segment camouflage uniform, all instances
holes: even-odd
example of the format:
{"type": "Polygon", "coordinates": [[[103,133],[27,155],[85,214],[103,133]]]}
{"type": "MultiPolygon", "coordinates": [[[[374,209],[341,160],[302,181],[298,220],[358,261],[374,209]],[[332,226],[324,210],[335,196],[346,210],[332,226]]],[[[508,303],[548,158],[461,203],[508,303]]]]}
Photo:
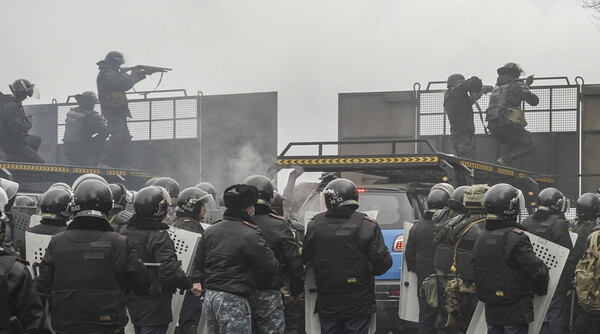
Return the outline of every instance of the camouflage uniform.
{"type": "Polygon", "coordinates": [[[256,290],[248,298],[251,306],[252,320],[254,328],[254,333],[261,334],[280,333],[284,333],[285,325],[283,306],[283,300],[281,292],[277,290],[256,290]]]}
{"type": "Polygon", "coordinates": [[[249,334],[252,332],[251,325],[250,305],[246,298],[231,293],[207,289],[205,291],[203,309],[203,317],[205,317],[207,322],[207,334],[224,334],[228,333],[239,334],[249,334]]]}

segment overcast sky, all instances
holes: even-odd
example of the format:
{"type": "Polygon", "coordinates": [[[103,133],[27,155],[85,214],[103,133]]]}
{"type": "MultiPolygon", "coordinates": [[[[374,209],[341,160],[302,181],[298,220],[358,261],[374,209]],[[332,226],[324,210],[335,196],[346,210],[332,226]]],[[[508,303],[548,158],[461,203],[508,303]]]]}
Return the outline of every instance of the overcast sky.
{"type": "MultiPolygon", "coordinates": [[[[172,0],[157,1],[108,0],[102,1],[57,0],[53,1],[2,1],[3,51],[0,56],[2,82],[7,84],[20,77],[28,78],[40,88],[44,104],[54,98],[62,103],[70,95],[86,90],[95,90],[96,64],[110,50],[123,51],[131,64],[149,64],[174,68],[165,76],[159,89],[184,88],[193,95],[200,89],[207,95],[267,91],[279,91],[279,148],[292,140],[329,140],[337,138],[337,93],[345,92],[412,90],[413,83],[443,80],[451,73],[460,72],[468,76],[479,75],[488,85],[494,82],[496,68],[509,61],[520,63],[528,74],[539,76],[583,76],[587,83],[600,83],[600,66],[596,65],[600,55],[600,25],[592,17],[592,13],[581,8],[581,0],[362,0],[311,1],[265,0],[232,1],[226,0],[172,0]]],[[[159,77],[155,75],[135,86],[139,90],[152,90],[159,77]]],[[[6,92],[9,88],[2,84],[0,90],[6,92]]]]}

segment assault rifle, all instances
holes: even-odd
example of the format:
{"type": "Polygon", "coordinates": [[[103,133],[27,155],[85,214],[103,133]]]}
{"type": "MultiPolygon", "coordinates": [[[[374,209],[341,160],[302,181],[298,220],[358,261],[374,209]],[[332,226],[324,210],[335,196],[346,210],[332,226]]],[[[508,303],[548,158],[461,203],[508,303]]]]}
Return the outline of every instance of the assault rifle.
{"type": "Polygon", "coordinates": [[[133,70],[140,70],[144,72],[149,75],[149,74],[158,73],[156,72],[164,73],[173,70],[170,68],[158,67],[154,66],[142,65],[135,65],[137,66],[129,67],[124,67],[120,69],[124,72],[127,72],[133,70]]]}

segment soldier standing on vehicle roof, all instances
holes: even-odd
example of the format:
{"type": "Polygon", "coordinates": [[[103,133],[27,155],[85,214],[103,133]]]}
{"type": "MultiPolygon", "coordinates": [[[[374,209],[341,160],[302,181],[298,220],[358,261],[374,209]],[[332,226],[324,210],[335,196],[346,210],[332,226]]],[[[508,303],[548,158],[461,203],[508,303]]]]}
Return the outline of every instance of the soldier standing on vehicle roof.
{"type": "Polygon", "coordinates": [[[79,105],[68,112],[65,125],[65,132],[63,138],[63,149],[68,164],[79,166],[96,166],[100,159],[104,148],[105,140],[109,135],[104,118],[93,109],[98,100],[95,93],[91,91],[87,91],[74,96],[79,105]]]}
{"type": "MultiPolygon", "coordinates": [[[[524,220],[522,224],[530,232],[538,236],[569,249],[571,251],[573,247],[569,232],[569,225],[564,214],[569,209],[570,205],[569,200],[558,190],[554,188],[545,188],[538,194],[538,207],[535,213],[524,220]]],[[[548,310],[547,315],[548,334],[565,334],[569,332],[568,323],[570,301],[567,295],[571,285],[568,274],[564,268],[548,310]]]]}
{"type": "Polygon", "coordinates": [[[0,299],[0,333],[19,333],[18,326],[22,327],[23,333],[50,334],[52,333],[47,322],[47,315],[44,307],[40,299],[36,293],[31,275],[24,260],[19,260],[15,254],[3,248],[4,236],[6,229],[6,218],[3,214],[4,206],[8,203],[8,198],[4,190],[0,188],[0,299]]]}
{"type": "MultiPolygon", "coordinates": [[[[570,229],[571,232],[577,233],[577,239],[565,265],[564,272],[569,274],[567,281],[572,282],[575,276],[575,269],[577,264],[584,254],[586,250],[589,236],[595,228],[600,214],[600,200],[597,193],[584,193],[578,199],[576,203],[576,213],[577,217],[571,222],[570,229]]],[[[580,334],[597,333],[598,328],[593,321],[597,315],[593,315],[585,312],[575,300],[572,312],[573,333],[580,334]]],[[[573,289],[570,294],[576,294],[573,289]]]]}
{"type": "Polygon", "coordinates": [[[12,93],[11,95],[5,95],[0,93],[0,147],[6,154],[6,160],[16,162],[44,163],[44,161],[37,152],[41,144],[41,137],[27,133],[32,127],[33,115],[25,115],[22,103],[28,97],[32,97],[36,92],[35,85],[24,79],[19,79],[9,86],[12,93]]]}
{"type": "Polygon", "coordinates": [[[140,190],[134,200],[134,214],[125,229],[120,232],[127,237],[144,263],[159,263],[159,267],[149,267],[148,270],[152,279],[152,286],[149,296],[134,294],[128,296],[126,304],[137,334],[165,334],[173,318],[171,306],[172,298],[177,289],[184,291],[192,287],[178,261],[174,244],[168,233],[169,226],[163,222],[170,204],[170,196],[164,188],[157,186],[149,186],[140,190]]]}
{"type": "Polygon", "coordinates": [[[258,197],[253,218],[256,225],[260,228],[267,244],[273,251],[280,264],[280,270],[274,275],[259,278],[257,289],[250,295],[249,300],[252,312],[252,321],[256,333],[284,333],[285,327],[283,299],[281,293],[285,279],[289,280],[290,298],[294,301],[298,300],[304,289],[303,275],[304,269],[298,246],[289,227],[283,218],[272,213],[271,206],[274,196],[274,189],[269,179],[260,175],[254,175],[245,179],[243,183],[257,187],[258,191],[258,197]]]}
{"type": "Polygon", "coordinates": [[[486,121],[488,121],[488,128],[501,144],[508,144],[508,148],[506,153],[497,159],[497,163],[501,165],[507,166],[513,161],[522,157],[533,154],[536,149],[533,136],[530,132],[525,129],[527,123],[525,120],[521,105],[523,101],[535,107],[539,102],[539,98],[530,91],[529,87],[534,81],[533,76],[527,77],[525,81],[518,79],[523,71],[520,66],[514,63],[508,63],[497,69],[498,76],[496,84],[491,95],[489,105],[486,111],[486,121]]]}
{"type": "MultiPolygon", "coordinates": [[[[172,226],[203,235],[204,231],[201,222],[204,218],[207,208],[214,208],[215,204],[212,196],[206,192],[195,187],[185,188],[179,195],[175,216],[172,226]]],[[[190,334],[197,333],[202,309],[202,300],[200,296],[202,291],[200,270],[196,265],[191,274],[192,289],[186,292],[179,317],[179,324],[182,334],[190,334]]],[[[199,261],[199,252],[197,250],[194,261],[199,261]]]]}
{"type": "Polygon", "coordinates": [[[489,334],[513,333],[518,334],[527,334],[529,330],[529,323],[534,320],[533,294],[543,295],[547,293],[549,279],[548,268],[542,260],[536,256],[528,236],[524,233],[522,225],[516,222],[524,200],[519,190],[510,185],[501,183],[491,187],[486,193],[484,201],[487,214],[485,229],[474,244],[472,261],[474,280],[478,298],[485,304],[485,317],[489,334]]]}
{"type": "Polygon", "coordinates": [[[35,280],[38,294],[50,296],[53,328],[59,333],[123,333],[128,320],[125,305],[125,291],[130,290],[138,294],[146,294],[150,288],[151,281],[141,261],[127,239],[112,230],[106,216],[112,205],[112,195],[107,185],[98,180],[85,180],[74,190],[74,218],[65,231],[52,237],[40,266],[39,275],[35,280]]]}
{"type": "Polygon", "coordinates": [[[433,265],[434,261],[435,247],[433,242],[434,238],[434,224],[431,220],[435,214],[446,208],[451,193],[449,184],[441,184],[433,186],[427,198],[427,209],[419,220],[415,224],[410,231],[404,252],[408,271],[416,273],[418,281],[417,288],[419,299],[419,329],[418,334],[432,334],[436,333],[435,326],[435,322],[437,315],[437,309],[429,305],[426,298],[421,292],[421,287],[424,280],[435,273],[433,265]]]}
{"type": "Polygon", "coordinates": [[[435,248],[434,265],[437,277],[438,309],[438,314],[436,320],[436,327],[438,330],[438,334],[447,333],[455,333],[457,325],[454,317],[447,312],[447,306],[452,304],[447,298],[445,291],[448,285],[448,282],[457,277],[453,270],[452,272],[454,243],[452,241],[450,232],[456,224],[460,224],[467,216],[468,211],[463,202],[464,194],[468,186],[462,186],[455,189],[452,194],[451,198],[448,199],[447,204],[451,211],[458,213],[458,215],[447,219],[440,225],[441,227],[434,235],[433,243],[435,248]]]}
{"type": "Polygon", "coordinates": [[[241,333],[250,334],[252,329],[251,312],[248,297],[256,288],[260,277],[274,275],[279,271],[279,265],[272,251],[267,245],[259,228],[255,225],[252,217],[255,211],[254,207],[258,198],[258,190],[254,186],[242,184],[229,186],[225,191],[223,197],[226,208],[223,220],[216,222],[206,231],[200,243],[199,261],[194,263],[194,270],[200,270],[201,276],[201,282],[205,291],[203,309],[203,315],[207,320],[208,334],[236,334],[241,333]]]}
{"type": "Polygon", "coordinates": [[[376,311],[374,276],[382,275],[392,266],[392,260],[378,224],[364,213],[358,212],[358,189],[349,179],[337,178],[326,185],[323,191],[327,211],[316,215],[308,224],[302,255],[305,263],[311,262],[314,266],[316,286],[318,290],[318,297],[316,303],[316,311],[319,315],[321,333],[368,333],[371,315],[376,311]]]}
{"type": "Polygon", "coordinates": [[[126,95],[126,91],[130,90],[136,83],[144,79],[149,74],[142,69],[136,68],[132,69],[130,74],[120,68],[124,62],[124,58],[122,53],[115,51],[111,51],[106,55],[105,59],[97,62],[99,72],[96,81],[102,116],[106,117],[107,123],[107,127],[110,137],[105,149],[103,157],[99,165],[101,167],[127,167],[124,162],[130,142],[132,137],[127,126],[127,119],[132,117],[128,105],[128,100],[126,95]]]}
{"type": "Polygon", "coordinates": [[[451,141],[452,145],[457,156],[467,158],[473,158],[473,151],[475,128],[472,106],[482,94],[488,92],[487,85],[485,90],[482,90],[483,87],[482,82],[478,77],[474,76],[466,80],[464,76],[460,74],[451,74],[447,80],[447,90],[444,97],[444,107],[450,123],[451,141]]]}

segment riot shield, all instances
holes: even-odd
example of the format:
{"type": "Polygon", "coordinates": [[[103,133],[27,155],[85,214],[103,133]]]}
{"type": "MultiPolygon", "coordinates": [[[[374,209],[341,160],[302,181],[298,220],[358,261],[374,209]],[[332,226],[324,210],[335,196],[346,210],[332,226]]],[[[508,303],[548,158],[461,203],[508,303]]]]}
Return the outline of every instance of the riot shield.
{"type": "MultiPolygon", "coordinates": [[[[315,279],[314,269],[310,262],[306,267],[305,290],[305,329],[306,333],[321,333],[319,318],[318,314],[315,311],[318,294],[315,279]]],[[[376,330],[376,312],[371,315],[369,330],[369,334],[374,334],[376,330]]]]}
{"type": "Polygon", "coordinates": [[[40,264],[52,237],[52,235],[46,235],[33,233],[26,231],[24,236],[26,247],[26,259],[30,264],[29,269],[32,275],[32,277],[36,277],[38,274],[38,268],[40,264]]]}
{"type": "MultiPolygon", "coordinates": [[[[408,271],[405,255],[403,256],[402,265],[401,290],[400,294],[399,313],[400,319],[413,322],[419,322],[419,315],[418,292],[417,290],[418,280],[416,273],[408,271]]],[[[409,236],[410,230],[413,227],[414,223],[404,222],[404,240],[407,241],[409,236]]]]}
{"type": "Polygon", "coordinates": [[[14,222],[13,241],[13,247],[20,252],[22,256],[26,256],[26,249],[25,234],[26,230],[30,227],[30,216],[18,211],[12,210],[12,214],[14,222]]]}
{"type": "MultiPolygon", "coordinates": [[[[543,296],[535,295],[533,300],[534,310],[534,321],[529,324],[529,334],[539,334],[548,309],[567,259],[569,253],[568,249],[528,232],[525,232],[529,237],[535,253],[548,267],[550,276],[547,294],[543,296]]],[[[485,305],[480,301],[477,306],[474,314],[466,334],[472,334],[485,333],[487,330],[485,315],[485,305]]]]}

